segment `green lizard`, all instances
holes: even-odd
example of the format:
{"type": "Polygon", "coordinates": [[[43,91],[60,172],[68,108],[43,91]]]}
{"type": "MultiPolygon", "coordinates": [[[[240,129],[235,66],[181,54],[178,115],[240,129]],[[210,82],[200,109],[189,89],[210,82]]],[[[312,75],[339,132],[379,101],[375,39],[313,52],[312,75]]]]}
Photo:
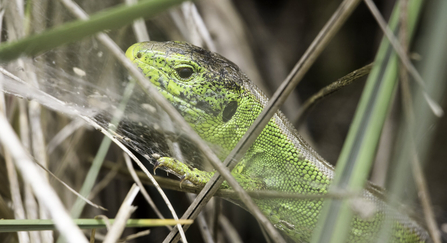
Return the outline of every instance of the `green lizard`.
{"type": "MultiPolygon", "coordinates": [[[[158,89],[172,104],[199,135],[212,146],[222,161],[226,157],[254,121],[268,101],[267,97],[245,76],[235,64],[221,56],[187,43],[175,42],[145,42],[135,44],[126,51],[127,57],[134,62],[158,89]]],[[[309,195],[325,195],[334,176],[334,169],[303,140],[281,112],[277,112],[258,137],[243,158],[233,170],[232,173],[245,190],[271,190],[298,193],[309,195]]],[[[362,193],[363,199],[373,205],[376,211],[368,217],[355,216],[351,223],[349,242],[369,242],[377,240],[377,234],[384,219],[390,216],[393,221],[391,242],[430,242],[429,237],[425,230],[407,216],[395,212],[375,195],[379,193],[371,187],[362,193]]],[[[271,198],[269,199],[255,199],[257,205],[276,227],[296,242],[309,242],[323,203],[323,199],[311,199],[301,200],[295,199],[271,198]]],[[[173,158],[163,157],[157,160],[156,167],[164,166],[194,184],[203,185],[211,178],[214,173],[193,169],[173,158]]],[[[222,187],[229,187],[225,183],[222,187]]]]}

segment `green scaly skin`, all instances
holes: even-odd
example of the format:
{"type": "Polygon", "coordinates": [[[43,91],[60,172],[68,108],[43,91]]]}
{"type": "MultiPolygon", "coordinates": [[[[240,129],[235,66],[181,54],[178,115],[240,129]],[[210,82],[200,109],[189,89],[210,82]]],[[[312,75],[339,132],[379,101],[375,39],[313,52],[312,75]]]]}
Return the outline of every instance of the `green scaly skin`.
{"type": "MultiPolygon", "coordinates": [[[[240,70],[236,65],[223,57],[187,43],[173,42],[146,42],[134,44],[126,52],[127,57],[134,62],[158,89],[172,104],[199,135],[212,146],[222,161],[241,138],[269,100],[240,70]]],[[[333,167],[317,154],[297,133],[280,111],[270,121],[232,173],[245,190],[271,190],[309,195],[325,195],[334,176],[333,167]]],[[[348,242],[369,242],[377,240],[377,233],[384,219],[390,217],[393,221],[391,242],[429,242],[430,240],[425,230],[407,216],[395,212],[373,194],[374,190],[370,189],[363,192],[363,199],[371,203],[376,210],[370,217],[366,218],[356,215],[350,224],[352,228],[348,242]]],[[[296,242],[309,242],[323,203],[323,199],[308,199],[304,200],[273,198],[273,199],[256,199],[257,205],[276,227],[296,242]]],[[[212,177],[213,173],[190,168],[184,164],[172,158],[165,157],[158,159],[158,165],[169,169],[195,184],[203,185],[212,177]]]]}

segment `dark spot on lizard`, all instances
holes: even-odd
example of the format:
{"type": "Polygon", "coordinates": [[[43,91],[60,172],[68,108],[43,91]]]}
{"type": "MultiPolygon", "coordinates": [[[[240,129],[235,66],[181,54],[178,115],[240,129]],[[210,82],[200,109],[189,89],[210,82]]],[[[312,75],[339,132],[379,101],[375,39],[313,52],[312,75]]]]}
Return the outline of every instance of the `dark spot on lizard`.
{"type": "Polygon", "coordinates": [[[231,101],[225,108],[223,112],[222,117],[223,122],[226,122],[230,120],[233,116],[237,110],[238,105],[236,101],[231,101]]]}
{"type": "Polygon", "coordinates": [[[202,110],[208,113],[210,113],[214,115],[215,117],[218,113],[218,111],[214,110],[212,106],[207,102],[203,101],[198,101],[196,105],[196,107],[197,107],[202,110]]]}

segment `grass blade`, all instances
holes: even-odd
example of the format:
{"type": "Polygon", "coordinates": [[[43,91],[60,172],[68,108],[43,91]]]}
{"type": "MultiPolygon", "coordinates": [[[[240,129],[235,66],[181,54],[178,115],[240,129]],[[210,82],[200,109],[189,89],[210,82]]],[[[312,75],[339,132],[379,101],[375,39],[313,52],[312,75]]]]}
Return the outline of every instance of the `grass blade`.
{"type": "MultiPolygon", "coordinates": [[[[380,136],[388,110],[391,104],[397,82],[398,62],[397,56],[394,52],[388,40],[384,38],[380,47],[372,70],[369,76],[356,112],[337,164],[333,187],[339,190],[356,191],[362,190],[367,179],[371,165],[374,159],[380,136]]],[[[345,242],[350,229],[350,224],[353,214],[348,204],[348,200],[328,200],[325,204],[318,223],[320,226],[314,232],[312,242],[345,242]]],[[[408,24],[409,34],[413,31],[422,0],[414,0],[409,3],[410,8],[409,17],[410,23],[408,24]]],[[[400,9],[397,3],[390,21],[390,28],[395,32],[398,27],[399,14],[400,9]]]]}
{"type": "MultiPolygon", "coordinates": [[[[54,230],[56,229],[53,220],[18,220],[16,219],[12,220],[7,219],[3,220],[0,220],[0,232],[2,233],[6,232],[29,231],[54,230]]],[[[184,224],[192,224],[194,220],[187,220],[179,219],[181,220],[167,219],[128,219],[125,227],[133,227],[137,228],[146,227],[157,227],[169,225],[184,224]]],[[[73,219],[74,223],[80,228],[83,229],[106,228],[106,219],[73,219]]],[[[113,224],[115,219],[108,219],[109,223],[113,224]]]]}
{"type": "MultiPolygon", "coordinates": [[[[407,175],[412,173],[411,163],[410,162],[416,158],[423,162],[428,162],[428,152],[436,144],[430,144],[434,136],[435,127],[437,121],[435,116],[431,113],[427,103],[424,100],[424,93],[417,91],[412,94],[414,98],[412,102],[414,105],[413,113],[415,118],[413,123],[405,120],[400,124],[399,139],[397,145],[400,149],[393,158],[396,162],[395,171],[399,171],[392,179],[389,187],[392,197],[391,203],[395,205],[405,197],[405,191],[408,191],[408,179],[407,175]]],[[[426,86],[427,92],[435,101],[440,102],[445,94],[446,83],[445,82],[446,77],[445,66],[447,62],[446,56],[447,50],[445,43],[447,36],[447,32],[445,28],[447,21],[447,16],[444,14],[447,9],[447,3],[444,1],[434,1],[429,3],[426,10],[429,14],[426,23],[421,24],[423,31],[421,40],[416,48],[417,52],[424,56],[423,62],[418,65],[421,75],[426,82],[426,86]]],[[[439,237],[434,220],[427,217],[433,212],[424,205],[424,214],[432,237],[439,242],[439,237]]],[[[423,204],[430,204],[430,200],[425,192],[417,192],[423,204]]],[[[384,225],[383,235],[386,233],[386,225],[384,225]]]]}
{"type": "Polygon", "coordinates": [[[39,34],[35,35],[13,42],[1,45],[0,48],[0,61],[8,61],[16,59],[21,55],[27,55],[32,56],[43,52],[64,44],[76,41],[104,30],[111,29],[116,29],[131,23],[134,20],[143,17],[147,18],[178,4],[184,0],[146,0],[130,6],[123,5],[93,15],[87,20],[77,20],[49,30],[39,34]]]}

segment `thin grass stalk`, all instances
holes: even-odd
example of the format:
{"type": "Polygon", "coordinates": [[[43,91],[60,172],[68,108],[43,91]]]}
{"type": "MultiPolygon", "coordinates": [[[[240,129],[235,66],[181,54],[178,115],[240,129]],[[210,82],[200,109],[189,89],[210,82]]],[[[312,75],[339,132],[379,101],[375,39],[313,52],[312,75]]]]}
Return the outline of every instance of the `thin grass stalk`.
{"type": "Polygon", "coordinates": [[[202,18],[198,12],[197,8],[194,3],[190,2],[183,2],[181,7],[188,31],[189,37],[190,42],[195,45],[200,46],[205,45],[210,51],[215,52],[217,51],[215,45],[207,28],[204,23],[202,18]]]}
{"type": "MultiPolygon", "coordinates": [[[[23,203],[21,194],[20,189],[21,188],[16,169],[14,166],[13,159],[9,151],[5,147],[5,159],[8,176],[10,184],[10,190],[12,202],[14,206],[14,213],[16,219],[26,219],[25,209],[24,205],[26,206],[28,205],[33,206],[31,201],[32,193],[25,193],[29,190],[26,190],[24,194],[25,198],[24,197],[25,205],[23,203]]],[[[29,133],[28,118],[26,110],[26,106],[25,101],[19,99],[19,118],[20,134],[22,142],[26,149],[29,151],[30,146],[29,137],[29,133]]],[[[17,232],[19,241],[21,243],[26,243],[30,242],[30,234],[27,232],[17,232]]],[[[37,207],[30,207],[29,212],[32,216],[33,214],[37,215],[37,207]]],[[[20,16],[20,9],[17,9],[17,13],[16,11],[12,12],[15,13],[15,17],[20,16]]],[[[23,60],[18,60],[17,64],[23,67],[23,60]]],[[[14,20],[14,25],[19,25],[16,23],[22,19],[19,17],[15,22],[14,20]]],[[[20,29],[16,31],[16,35],[20,35],[20,29]]],[[[25,183],[25,187],[29,187],[29,184],[25,183]]],[[[40,238],[35,238],[38,240],[40,238]]]]}
{"type": "Polygon", "coordinates": [[[102,180],[97,183],[92,189],[89,195],[89,198],[87,199],[91,200],[97,196],[101,191],[111,184],[111,183],[114,179],[118,179],[116,177],[118,173],[118,169],[123,166],[123,159],[119,159],[112,168],[102,179],[102,180]]]}
{"type": "Polygon", "coordinates": [[[219,225],[225,233],[225,238],[229,241],[227,242],[238,243],[243,243],[243,242],[239,235],[237,231],[228,219],[228,218],[223,215],[222,214],[219,218],[219,225]]]}
{"type": "MultiPolygon", "coordinates": [[[[269,91],[262,80],[266,80],[260,73],[259,68],[256,64],[254,53],[253,43],[249,42],[249,31],[244,20],[234,5],[234,3],[229,0],[212,0],[200,2],[200,8],[207,11],[201,11],[204,21],[210,33],[213,37],[216,51],[235,63],[239,66],[244,73],[263,91],[270,95],[269,91]]],[[[276,76],[275,79],[281,80],[288,74],[284,71],[283,75],[276,76]]]]}
{"type": "Polygon", "coordinates": [[[116,220],[108,230],[108,232],[103,242],[106,243],[112,243],[117,242],[123,231],[126,226],[126,223],[130,216],[136,209],[136,207],[131,205],[134,200],[140,189],[136,184],[133,184],[124,200],[119,209],[116,216],[116,220]]]}
{"type": "MultiPolygon", "coordinates": [[[[146,25],[143,18],[135,20],[134,21],[132,24],[133,31],[135,35],[138,42],[149,41],[150,41],[149,33],[148,33],[146,25]]],[[[137,3],[139,1],[135,0],[127,0],[125,1],[127,5],[132,5],[137,3]]]]}
{"type": "MultiPolygon", "coordinates": [[[[31,140],[34,158],[40,163],[43,167],[48,168],[48,161],[45,146],[45,142],[43,133],[42,129],[41,118],[41,108],[40,104],[35,101],[31,101],[28,106],[30,119],[30,127],[32,132],[31,135],[31,140]]],[[[49,231],[45,232],[41,232],[41,237],[43,242],[53,242],[53,232],[49,231]]],[[[49,214],[47,210],[42,206],[44,205],[39,204],[39,219],[48,219],[49,214]]],[[[48,181],[48,176],[45,172],[41,171],[44,178],[48,181]]],[[[34,201],[34,198],[30,199],[34,201]]]]}
{"type": "MultiPolygon", "coordinates": [[[[413,157],[412,162],[412,171],[418,190],[418,194],[421,201],[427,226],[434,243],[441,243],[441,236],[438,228],[436,222],[425,176],[424,175],[419,157],[416,152],[416,146],[413,139],[412,144],[413,157]]],[[[413,101],[409,84],[408,74],[405,68],[401,64],[400,71],[400,79],[402,94],[402,100],[405,116],[411,127],[413,127],[415,122],[413,101]]],[[[400,21],[401,25],[400,34],[400,43],[404,51],[408,54],[407,27],[407,22],[408,0],[401,0],[401,17],[400,21]]],[[[414,138],[414,133],[411,137],[414,138]]]]}
{"type": "Polygon", "coordinates": [[[365,66],[354,71],[340,78],[328,85],[323,88],[306,100],[301,106],[294,119],[292,119],[292,123],[299,127],[304,121],[304,120],[312,108],[320,101],[335,92],[342,88],[347,86],[358,80],[369,73],[373,65],[372,63],[365,66]]]}
{"type": "MultiPolygon", "coordinates": [[[[37,219],[39,218],[38,211],[38,206],[37,201],[36,201],[30,185],[26,184],[25,186],[24,184],[24,201],[26,209],[26,218],[29,219],[37,219]]],[[[41,241],[41,236],[40,232],[35,231],[31,231],[30,233],[29,231],[30,237],[31,240],[32,238],[32,243],[40,243],[41,241]]]]}
{"type": "MultiPolygon", "coordinates": [[[[104,137],[99,148],[91,167],[87,175],[83,185],[80,191],[80,195],[84,197],[88,197],[95,183],[104,160],[108,150],[111,144],[111,141],[108,137],[104,137]]],[[[112,119],[111,124],[113,124],[112,128],[116,128],[123,114],[128,101],[133,91],[136,82],[130,82],[126,87],[121,102],[112,119]]],[[[78,219],[81,214],[86,202],[82,198],[78,197],[71,211],[71,216],[78,219]]]]}
{"type": "Polygon", "coordinates": [[[425,100],[434,114],[439,117],[443,116],[444,111],[425,91],[425,82],[422,78],[419,73],[411,62],[409,56],[405,52],[392,32],[386,25],[386,23],[374,3],[370,0],[364,0],[373,15],[384,33],[392,45],[398,56],[401,62],[409,73],[420,87],[419,87],[423,92],[425,100]]]}
{"type": "MultiPolygon", "coordinates": [[[[24,101],[19,101],[20,119],[20,135],[23,143],[28,151],[33,149],[32,153],[36,159],[40,161],[47,167],[46,153],[42,148],[44,145],[43,135],[40,123],[40,105],[36,102],[31,102],[27,107],[24,101]],[[36,139],[40,140],[37,143],[36,139]]],[[[24,199],[26,210],[27,219],[48,219],[48,213],[42,204],[38,204],[36,201],[30,185],[25,182],[24,189],[24,199]]],[[[17,8],[17,15],[22,16],[16,20],[17,22],[21,21],[23,26],[23,31],[18,35],[21,37],[28,35],[32,16],[30,14],[30,3],[26,4],[22,1],[17,1],[16,4],[22,7],[25,6],[25,9],[17,8]],[[20,11],[26,11],[23,13],[20,11]]],[[[22,76],[27,78],[32,86],[37,84],[33,71],[33,67],[30,65],[30,61],[28,58],[18,59],[17,63],[22,69],[30,71],[27,73],[21,73],[22,76]]],[[[53,232],[46,231],[44,232],[30,232],[31,242],[36,243],[53,241],[53,232]]],[[[45,172],[41,174],[45,177],[45,172]]]]}
{"type": "MultiPolygon", "coordinates": [[[[195,220],[195,224],[196,222],[197,224],[203,240],[204,242],[205,243],[213,243],[215,242],[215,238],[211,235],[212,230],[209,226],[205,218],[205,214],[203,213],[206,211],[202,211],[197,217],[195,220]]],[[[195,196],[192,194],[187,193],[186,195],[188,199],[189,202],[193,202],[195,196]]]]}
{"type": "MultiPolygon", "coordinates": [[[[53,28],[42,33],[38,34],[13,42],[7,43],[0,45],[0,61],[10,61],[15,59],[22,55],[27,55],[32,56],[37,54],[67,43],[73,42],[107,29],[113,30],[124,26],[130,23],[134,20],[143,17],[150,17],[183,1],[184,0],[148,0],[141,1],[134,5],[130,6],[120,6],[95,14],[88,20],[80,20],[67,23],[58,27],[53,28]]],[[[11,27],[7,29],[11,32],[11,27]]]]}
{"type": "MultiPolygon", "coordinates": [[[[367,180],[370,168],[374,159],[384,122],[394,94],[397,81],[397,55],[393,53],[391,45],[387,39],[383,37],[382,42],[375,60],[374,66],[369,76],[345,142],[339,158],[337,164],[334,181],[331,187],[341,190],[357,191],[362,190],[367,180]]],[[[350,200],[327,200],[324,205],[315,231],[312,238],[312,242],[345,242],[349,234],[350,228],[350,224],[353,214],[350,204],[350,200]]],[[[413,31],[422,1],[414,0],[409,3],[411,11],[409,13],[409,32],[410,36],[413,31]]],[[[390,20],[390,29],[396,31],[398,27],[399,13],[401,11],[397,2],[390,20]]]]}
{"type": "MultiPolygon", "coordinates": [[[[430,147],[433,136],[433,128],[437,121],[435,117],[429,111],[427,105],[424,101],[424,95],[418,90],[413,91],[414,116],[415,120],[414,126],[410,126],[408,120],[403,120],[400,127],[398,145],[399,151],[393,156],[396,163],[396,169],[399,173],[393,176],[390,186],[391,204],[397,206],[404,196],[409,181],[406,175],[411,174],[411,167],[409,161],[411,161],[415,151],[422,161],[426,161],[427,152],[430,147]],[[416,151],[411,149],[411,143],[413,140],[416,144],[416,151]]],[[[447,2],[443,1],[431,1],[427,7],[428,16],[426,21],[423,25],[423,30],[422,39],[416,49],[420,54],[424,56],[424,61],[419,66],[420,73],[426,82],[427,91],[435,101],[440,101],[445,94],[446,84],[443,80],[446,80],[445,66],[447,62],[447,49],[445,43],[447,36],[447,32],[445,28],[447,21],[447,16],[444,14],[447,9],[447,2]]],[[[386,230],[387,224],[383,225],[381,234],[385,235],[390,233],[386,230]]]]}
{"type": "MultiPolygon", "coordinates": [[[[407,2],[402,0],[402,15],[404,15],[401,22],[402,22],[401,32],[404,36],[403,47],[401,47],[394,36],[390,35],[390,31],[386,27],[382,18],[373,2],[369,0],[365,0],[368,6],[383,30],[386,33],[387,37],[399,55],[401,62],[405,67],[405,71],[401,69],[403,84],[403,96],[404,109],[409,127],[414,127],[414,120],[412,100],[407,85],[407,75],[406,71],[408,71],[419,84],[425,84],[422,78],[414,67],[410,62],[408,57],[405,52],[406,43],[404,37],[406,37],[406,18],[407,2]]],[[[410,130],[410,151],[412,151],[412,169],[415,180],[421,201],[424,214],[429,231],[435,243],[440,243],[441,241],[439,231],[437,228],[432,206],[425,178],[422,171],[417,153],[415,153],[416,147],[413,139],[414,135],[410,130]]],[[[422,93],[425,100],[435,115],[439,117],[443,115],[443,110],[428,94],[425,89],[425,85],[421,85],[419,88],[422,93]]]]}
{"type": "MultiPolygon", "coordinates": [[[[144,187],[142,183],[138,177],[132,165],[132,163],[128,155],[124,153],[124,158],[127,168],[136,184],[138,185],[144,197],[148,203],[154,211],[159,218],[164,219],[163,215],[161,213],[158,209],[153,201],[150,197],[148,193],[144,187]]],[[[170,230],[172,229],[169,225],[168,228],[170,230]]]]}
{"type": "MultiPolygon", "coordinates": [[[[25,219],[25,208],[22,199],[20,189],[20,185],[18,177],[17,172],[14,166],[13,159],[9,151],[5,148],[4,153],[5,163],[7,171],[7,177],[8,175],[12,203],[14,210],[14,219],[25,219]]],[[[27,232],[17,232],[19,243],[26,243],[30,242],[30,234],[27,232]]],[[[25,200],[25,206],[33,206],[27,198],[31,195],[32,197],[32,192],[27,191],[29,184],[25,184],[25,194],[24,192],[25,200]]],[[[4,99],[4,94],[2,93],[0,108],[0,114],[6,114],[6,107],[4,99]]],[[[32,216],[33,212],[37,218],[36,207],[32,208],[30,207],[29,212],[32,216]]]]}
{"type": "Polygon", "coordinates": [[[144,236],[145,236],[150,234],[150,230],[143,230],[145,231],[141,231],[134,234],[130,235],[127,236],[122,239],[123,241],[127,242],[134,239],[144,236]]]}
{"type": "Polygon", "coordinates": [[[77,196],[93,207],[106,211],[107,211],[107,209],[103,207],[96,204],[95,204],[85,197],[84,197],[78,193],[73,189],[69,186],[63,181],[57,177],[50,171],[45,167],[39,163],[40,162],[35,161],[36,163],[41,169],[47,173],[48,174],[43,174],[43,176],[51,175],[53,179],[54,179],[60,183],[70,191],[77,196]]]}
{"type": "MultiPolygon", "coordinates": [[[[16,170],[15,171],[13,160],[8,150],[4,150],[6,166],[8,174],[12,204],[14,208],[14,219],[25,219],[25,212],[22,201],[20,193],[20,187],[16,170]]],[[[28,232],[17,232],[19,241],[21,243],[26,243],[30,242],[30,240],[28,232]]]]}
{"type": "Polygon", "coordinates": [[[61,233],[69,242],[78,243],[87,243],[87,241],[80,230],[74,225],[72,220],[66,212],[60,200],[54,191],[48,183],[41,175],[39,170],[29,157],[16,135],[10,126],[4,115],[0,113],[0,125],[3,129],[0,138],[1,143],[10,151],[11,155],[14,159],[15,164],[20,171],[24,180],[32,186],[34,192],[40,203],[44,204],[47,209],[51,209],[50,213],[55,222],[58,229],[61,233]]]}
{"type": "MultiPolygon", "coordinates": [[[[99,130],[117,145],[128,155],[132,158],[135,163],[142,169],[147,178],[148,178],[152,181],[151,182],[156,188],[159,192],[166,204],[173,216],[175,220],[179,220],[172,205],[169,201],[167,197],[157,182],[150,173],[140,160],[123,144],[118,140],[108,131],[101,127],[92,120],[89,118],[82,115],[79,115],[85,120],[99,130]]],[[[186,239],[186,238],[182,229],[181,234],[182,239],[186,239]]],[[[176,226],[177,226],[181,225],[179,221],[176,226]]]]}
{"type": "MultiPolygon", "coordinates": [[[[25,219],[25,210],[24,205],[29,207],[26,211],[31,217],[37,217],[37,205],[34,201],[33,194],[29,184],[25,182],[24,184],[25,190],[24,197],[25,204],[23,205],[20,193],[20,186],[16,170],[13,164],[13,159],[9,151],[5,150],[5,159],[11,189],[12,200],[14,207],[15,218],[20,219],[25,219]]],[[[9,29],[14,28],[10,35],[9,39],[15,40],[24,36],[25,19],[23,6],[24,6],[23,1],[13,1],[7,6],[8,10],[6,17],[8,20],[7,24],[9,29]]],[[[27,151],[30,151],[30,137],[27,108],[25,101],[19,99],[19,119],[20,135],[22,143],[27,151]]],[[[30,236],[36,236],[36,241],[40,241],[40,236],[35,233],[30,234],[27,232],[18,232],[18,236],[19,242],[30,242],[30,236]]],[[[24,69],[26,60],[19,59],[16,63],[17,67],[24,69]]],[[[24,76],[24,73],[20,74],[24,76]]]]}
{"type": "MultiPolygon", "coordinates": [[[[109,148],[111,144],[111,140],[105,137],[102,141],[94,160],[92,165],[89,170],[79,193],[81,195],[84,197],[88,197],[95,183],[97,177],[101,168],[102,163],[109,148]]],[[[85,205],[85,201],[78,197],[75,202],[71,210],[71,217],[75,218],[79,218],[85,205]]]]}
{"type": "MultiPolygon", "coordinates": [[[[3,20],[5,12],[5,10],[3,6],[0,6],[0,31],[2,30],[3,26],[3,20]]],[[[0,42],[2,41],[2,37],[0,34],[0,42]]]]}
{"type": "MultiPolygon", "coordinates": [[[[49,219],[43,220],[41,219],[31,220],[4,219],[0,221],[0,233],[10,232],[25,231],[23,232],[30,231],[54,230],[56,229],[54,221],[49,219]]],[[[162,227],[167,225],[186,224],[191,224],[194,222],[191,220],[185,220],[163,219],[128,219],[126,222],[126,227],[133,228],[158,227],[162,227]]],[[[114,223],[116,219],[109,219],[105,217],[96,217],[93,219],[90,218],[86,219],[74,219],[73,222],[78,225],[82,229],[97,229],[110,228],[110,224],[114,223]]]]}
{"type": "Polygon", "coordinates": [[[46,154],[51,154],[55,149],[57,147],[65,140],[69,137],[75,132],[79,130],[81,127],[85,125],[85,122],[81,119],[78,118],[73,120],[57,133],[50,141],[47,145],[47,149],[46,154]]]}

